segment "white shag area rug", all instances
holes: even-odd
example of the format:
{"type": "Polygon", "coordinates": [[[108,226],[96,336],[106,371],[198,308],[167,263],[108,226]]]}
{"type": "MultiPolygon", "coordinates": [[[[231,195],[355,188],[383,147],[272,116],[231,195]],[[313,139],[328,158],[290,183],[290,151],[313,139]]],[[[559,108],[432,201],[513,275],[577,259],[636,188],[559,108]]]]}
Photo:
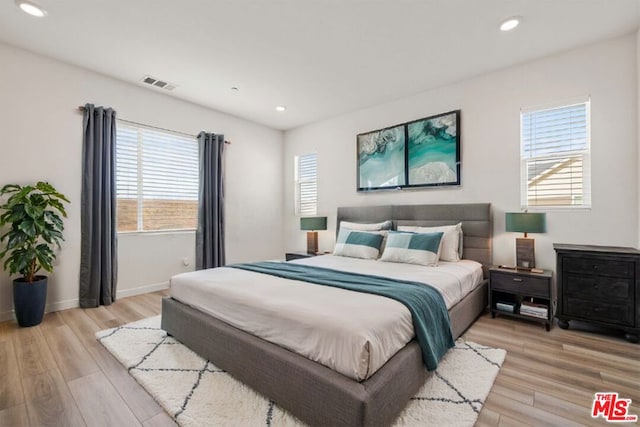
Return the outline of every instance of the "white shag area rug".
{"type": "MultiPolygon", "coordinates": [[[[270,400],[262,396],[196,354],[160,329],[160,315],[115,328],[97,332],[96,337],[128,370],[131,375],[142,385],[179,425],[187,427],[206,426],[300,426],[304,424],[270,400]]],[[[473,426],[506,356],[505,350],[486,347],[458,339],[455,346],[444,356],[435,372],[429,376],[422,388],[408,403],[396,422],[396,426],[473,426]]]]}

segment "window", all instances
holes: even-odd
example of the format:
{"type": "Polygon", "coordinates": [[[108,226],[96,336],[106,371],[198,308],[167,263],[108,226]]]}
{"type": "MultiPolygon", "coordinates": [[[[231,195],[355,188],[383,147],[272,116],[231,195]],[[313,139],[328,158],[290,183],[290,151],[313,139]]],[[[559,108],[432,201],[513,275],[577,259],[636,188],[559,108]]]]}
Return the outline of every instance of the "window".
{"type": "Polygon", "coordinates": [[[198,146],[195,138],[175,133],[139,126],[135,126],[119,121],[116,138],[116,184],[117,206],[117,232],[176,230],[194,230],[197,225],[198,186],[198,146]]]}
{"type": "Polygon", "coordinates": [[[591,207],[590,176],[590,103],[589,99],[567,105],[525,110],[521,111],[521,144],[522,162],[521,166],[522,182],[521,194],[523,207],[541,207],[545,206],[568,207],[591,207]]]}
{"type": "Polygon", "coordinates": [[[311,154],[300,155],[295,157],[295,214],[303,216],[314,215],[317,213],[317,153],[309,153],[311,154]]]}

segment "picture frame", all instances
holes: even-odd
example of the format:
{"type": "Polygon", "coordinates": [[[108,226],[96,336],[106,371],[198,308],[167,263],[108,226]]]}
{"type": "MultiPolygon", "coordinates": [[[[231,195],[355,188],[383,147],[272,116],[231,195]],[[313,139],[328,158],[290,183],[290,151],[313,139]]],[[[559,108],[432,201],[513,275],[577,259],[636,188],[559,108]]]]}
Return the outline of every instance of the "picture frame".
{"type": "Polygon", "coordinates": [[[459,186],[461,182],[460,137],[460,110],[455,110],[360,134],[356,136],[357,160],[357,192],[380,190],[450,186],[459,186]]]}
{"type": "Polygon", "coordinates": [[[357,181],[358,191],[366,191],[384,189],[392,189],[406,186],[406,133],[404,124],[402,124],[357,135],[357,181]]]}
{"type": "Polygon", "coordinates": [[[446,186],[460,186],[460,166],[459,110],[433,116],[407,123],[407,187],[446,186]]]}

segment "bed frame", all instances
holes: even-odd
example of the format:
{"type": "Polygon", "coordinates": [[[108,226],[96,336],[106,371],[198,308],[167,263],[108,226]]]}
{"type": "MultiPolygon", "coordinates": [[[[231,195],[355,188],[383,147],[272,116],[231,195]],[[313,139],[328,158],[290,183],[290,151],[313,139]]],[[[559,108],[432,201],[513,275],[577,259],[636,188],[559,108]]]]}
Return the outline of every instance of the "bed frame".
{"type": "MultiPolygon", "coordinates": [[[[366,381],[358,382],[309,359],[245,332],[198,310],[170,298],[164,298],[162,309],[162,328],[197,353],[261,394],[273,400],[280,406],[310,425],[355,426],[388,425],[392,423],[424,382],[428,375],[423,363],[419,346],[415,340],[411,341],[366,381]]],[[[491,261],[491,243],[492,223],[490,203],[476,204],[428,205],[405,205],[337,208],[338,225],[341,220],[373,223],[393,219],[394,229],[399,225],[420,225],[427,226],[463,223],[463,257],[481,262],[485,270],[485,281],[471,293],[449,310],[454,338],[460,336],[487,307],[487,274],[491,261]]]]}

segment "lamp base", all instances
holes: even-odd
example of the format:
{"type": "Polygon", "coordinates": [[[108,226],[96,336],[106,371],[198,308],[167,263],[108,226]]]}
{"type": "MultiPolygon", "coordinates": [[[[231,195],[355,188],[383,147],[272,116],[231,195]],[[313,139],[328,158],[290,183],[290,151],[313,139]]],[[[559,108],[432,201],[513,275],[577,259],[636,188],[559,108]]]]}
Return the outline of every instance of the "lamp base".
{"type": "Polygon", "coordinates": [[[516,238],[516,268],[522,270],[530,270],[535,267],[535,240],[532,238],[516,238]]]}
{"type": "Polygon", "coordinates": [[[318,251],[318,232],[316,231],[310,231],[308,232],[307,233],[307,253],[309,254],[313,254],[315,255],[318,251]]]}

